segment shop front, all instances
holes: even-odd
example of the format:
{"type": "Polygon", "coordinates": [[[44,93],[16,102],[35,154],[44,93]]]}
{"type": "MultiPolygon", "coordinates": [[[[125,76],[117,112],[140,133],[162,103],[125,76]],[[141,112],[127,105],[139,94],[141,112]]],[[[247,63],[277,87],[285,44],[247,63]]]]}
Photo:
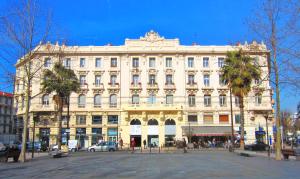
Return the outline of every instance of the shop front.
{"type": "MultiPolygon", "coordinates": [[[[184,126],[182,127],[183,131],[183,136],[192,138],[191,139],[191,143],[193,143],[199,145],[203,147],[224,147],[228,141],[231,137],[231,127],[229,126],[184,126]]],[[[237,133],[233,134],[236,135],[236,134],[237,133]]]]}
{"type": "Polygon", "coordinates": [[[108,128],[107,134],[108,138],[108,141],[113,142],[117,142],[118,140],[118,128],[108,128]]]}
{"type": "Polygon", "coordinates": [[[50,128],[40,128],[39,135],[41,143],[41,148],[43,149],[47,149],[49,147],[50,137],[50,128]]]}
{"type": "Polygon", "coordinates": [[[141,124],[140,120],[136,119],[133,119],[130,123],[130,139],[132,139],[133,138],[135,142],[135,147],[141,147],[141,134],[142,136],[141,128],[141,124]]]}
{"type": "Polygon", "coordinates": [[[159,132],[158,121],[155,119],[150,119],[148,122],[148,134],[147,138],[148,142],[148,147],[158,147],[159,145],[159,132]]]}
{"type": "Polygon", "coordinates": [[[86,128],[76,128],[76,141],[77,139],[79,143],[79,147],[82,148],[89,147],[85,145],[86,142],[85,141],[87,136],[86,135],[86,128]]]}
{"type": "Polygon", "coordinates": [[[265,130],[261,127],[259,126],[255,132],[255,138],[257,142],[263,142],[267,141],[266,138],[266,134],[265,130]]]}
{"type": "Polygon", "coordinates": [[[174,146],[175,142],[176,130],[176,124],[174,120],[172,119],[167,119],[165,122],[165,147],[170,147],[174,146]]]}

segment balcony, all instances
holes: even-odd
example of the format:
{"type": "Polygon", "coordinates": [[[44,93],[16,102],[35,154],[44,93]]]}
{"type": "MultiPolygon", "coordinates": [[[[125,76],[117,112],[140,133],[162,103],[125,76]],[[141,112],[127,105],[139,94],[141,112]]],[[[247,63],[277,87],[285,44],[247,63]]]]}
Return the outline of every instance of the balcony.
{"type": "Polygon", "coordinates": [[[141,69],[140,71],[139,67],[133,67],[131,70],[132,74],[137,75],[141,73],[141,69]]]}
{"type": "Polygon", "coordinates": [[[123,109],[123,110],[130,111],[175,111],[182,110],[183,108],[181,104],[170,104],[152,103],[141,103],[137,104],[128,104],[122,105],[123,109]]]}
{"type": "Polygon", "coordinates": [[[130,88],[130,90],[136,92],[140,92],[142,89],[142,85],[139,81],[139,83],[133,83],[132,81],[130,88]]]}
{"type": "Polygon", "coordinates": [[[119,83],[110,83],[112,82],[108,83],[108,85],[107,89],[108,89],[110,93],[118,93],[120,89],[120,87],[119,83]]]}
{"type": "Polygon", "coordinates": [[[167,90],[176,90],[175,84],[173,83],[165,83],[165,85],[164,89],[167,90]]]}
{"type": "Polygon", "coordinates": [[[186,90],[198,90],[198,86],[197,83],[193,82],[189,83],[187,83],[186,88],[186,90]]]}
{"type": "Polygon", "coordinates": [[[148,70],[149,75],[156,75],[157,74],[157,70],[152,68],[148,70]]]}
{"type": "Polygon", "coordinates": [[[117,103],[111,103],[109,104],[110,108],[117,108],[117,103]]]}
{"type": "Polygon", "coordinates": [[[87,92],[88,90],[88,84],[86,83],[82,83],[84,84],[80,84],[80,90],[83,92],[87,92]]]}
{"type": "Polygon", "coordinates": [[[173,75],[175,71],[175,69],[174,71],[171,67],[167,67],[169,68],[165,69],[165,74],[168,75],[173,75]]]}
{"type": "Polygon", "coordinates": [[[148,83],[147,85],[147,89],[150,90],[158,90],[158,85],[155,81],[154,83],[148,83]]]}
{"type": "Polygon", "coordinates": [[[189,68],[185,71],[190,75],[194,75],[199,71],[195,68],[189,68]]]}
{"type": "Polygon", "coordinates": [[[104,87],[103,83],[94,83],[92,88],[95,94],[96,93],[102,93],[104,91],[104,87]]]}
{"type": "Polygon", "coordinates": [[[94,104],[94,108],[101,108],[103,106],[100,104],[94,104]]]}

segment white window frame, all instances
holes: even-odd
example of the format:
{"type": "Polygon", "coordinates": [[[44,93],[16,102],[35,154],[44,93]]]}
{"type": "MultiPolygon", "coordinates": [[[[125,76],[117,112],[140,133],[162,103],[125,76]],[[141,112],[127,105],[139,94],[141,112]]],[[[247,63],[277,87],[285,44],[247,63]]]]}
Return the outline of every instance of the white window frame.
{"type": "Polygon", "coordinates": [[[134,68],[138,68],[139,66],[139,58],[137,57],[133,57],[132,60],[132,67],[134,68]]]}
{"type": "Polygon", "coordinates": [[[166,65],[165,63],[166,67],[167,68],[172,68],[172,61],[173,61],[172,57],[166,57],[165,60],[166,65]]]}
{"type": "Polygon", "coordinates": [[[173,104],[173,99],[174,101],[173,96],[173,95],[166,95],[166,104],[173,104]]]}
{"type": "Polygon", "coordinates": [[[80,63],[79,67],[81,68],[85,68],[86,66],[86,59],[83,57],[80,58],[80,63]]]}
{"type": "Polygon", "coordinates": [[[95,58],[95,67],[97,68],[101,68],[102,66],[102,59],[100,57],[96,57],[98,58],[95,58]]]}
{"type": "Polygon", "coordinates": [[[209,57],[203,57],[203,65],[202,63],[204,69],[205,68],[209,68],[209,60],[210,62],[209,57]],[[206,62],[207,62],[207,63],[206,64],[206,62]]]}
{"type": "Polygon", "coordinates": [[[155,68],[156,64],[156,58],[154,57],[149,57],[149,68],[155,68]],[[152,62],[154,63],[151,63],[152,62]]]}
{"type": "Polygon", "coordinates": [[[188,68],[194,68],[194,64],[195,62],[194,57],[188,57],[187,62],[188,60],[188,68]]]}
{"type": "Polygon", "coordinates": [[[208,74],[204,74],[203,77],[203,82],[205,87],[209,87],[210,85],[210,75],[208,74]]]}

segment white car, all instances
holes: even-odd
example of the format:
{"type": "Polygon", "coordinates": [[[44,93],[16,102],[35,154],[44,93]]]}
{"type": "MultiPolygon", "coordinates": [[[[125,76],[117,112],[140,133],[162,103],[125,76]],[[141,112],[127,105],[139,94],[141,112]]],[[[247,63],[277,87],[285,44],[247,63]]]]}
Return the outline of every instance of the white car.
{"type": "Polygon", "coordinates": [[[114,142],[103,142],[99,144],[95,144],[89,147],[88,146],[88,150],[89,152],[102,151],[106,151],[113,152],[117,150],[117,144],[114,142]]]}

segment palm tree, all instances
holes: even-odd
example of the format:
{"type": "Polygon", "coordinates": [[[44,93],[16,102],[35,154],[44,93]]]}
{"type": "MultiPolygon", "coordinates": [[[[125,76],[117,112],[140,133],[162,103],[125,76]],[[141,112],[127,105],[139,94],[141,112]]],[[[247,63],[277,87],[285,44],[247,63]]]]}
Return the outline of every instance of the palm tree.
{"type": "Polygon", "coordinates": [[[44,71],[44,78],[42,82],[42,86],[43,92],[48,93],[56,92],[53,98],[54,101],[57,106],[57,113],[58,131],[58,135],[57,140],[58,148],[60,151],[61,147],[61,142],[62,136],[61,138],[62,122],[62,116],[64,99],[65,99],[70,96],[71,92],[76,92],[79,90],[80,86],[79,81],[76,75],[73,70],[65,68],[62,64],[61,62],[56,62],[53,67],[52,71],[48,69],[44,71]]]}
{"type": "Polygon", "coordinates": [[[240,148],[244,150],[244,99],[248,94],[251,90],[251,85],[253,80],[256,79],[260,79],[261,72],[260,68],[256,62],[255,64],[254,58],[250,57],[250,56],[245,54],[242,50],[238,50],[240,51],[231,51],[227,53],[227,56],[225,60],[225,64],[222,68],[223,76],[222,74],[223,79],[227,82],[229,88],[231,88],[232,92],[235,96],[239,98],[240,104],[240,123],[241,129],[240,148]]]}

